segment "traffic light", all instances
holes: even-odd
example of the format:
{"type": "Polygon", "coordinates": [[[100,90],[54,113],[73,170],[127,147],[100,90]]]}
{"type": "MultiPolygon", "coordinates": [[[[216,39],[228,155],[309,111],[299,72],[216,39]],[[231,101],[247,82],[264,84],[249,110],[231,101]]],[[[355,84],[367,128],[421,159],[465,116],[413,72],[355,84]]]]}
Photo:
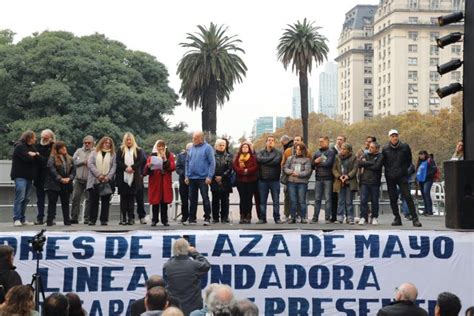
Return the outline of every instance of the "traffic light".
{"type": "MultiPolygon", "coordinates": [[[[442,37],[436,39],[437,46],[442,49],[448,45],[461,41],[463,34],[460,32],[454,32],[442,37]]],[[[438,17],[438,26],[445,26],[450,24],[459,22],[464,19],[464,13],[459,11],[460,12],[454,12],[447,15],[438,17]]],[[[455,59],[441,65],[437,65],[437,70],[440,75],[442,75],[457,69],[463,65],[463,61],[459,59],[455,59]]],[[[459,83],[453,83],[448,86],[443,87],[436,90],[436,92],[441,99],[447,96],[463,90],[463,86],[459,83]]]]}

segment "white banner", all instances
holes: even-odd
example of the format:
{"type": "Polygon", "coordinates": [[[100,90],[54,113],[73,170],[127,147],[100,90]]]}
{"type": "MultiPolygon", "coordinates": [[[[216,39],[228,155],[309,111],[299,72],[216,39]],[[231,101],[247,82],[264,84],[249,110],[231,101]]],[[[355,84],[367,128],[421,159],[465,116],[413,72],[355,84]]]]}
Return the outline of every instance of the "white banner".
{"type": "MultiPolygon", "coordinates": [[[[429,231],[336,231],[332,232],[312,231],[208,231],[135,231],[127,233],[61,232],[46,232],[47,239],[40,264],[46,296],[52,292],[77,292],[84,301],[84,306],[90,315],[127,315],[131,303],[145,294],[144,282],[149,276],[155,274],[162,275],[162,266],[171,255],[173,241],[183,235],[189,235],[190,241],[200,252],[205,254],[213,267],[203,281],[203,288],[210,283],[227,283],[233,287],[238,298],[248,297],[257,303],[262,315],[375,315],[382,306],[388,304],[393,297],[395,288],[403,282],[413,282],[419,289],[418,304],[433,316],[437,295],[445,290],[460,296],[464,309],[474,304],[474,233],[429,231]]],[[[21,236],[14,232],[0,233],[0,244],[8,244],[16,249],[15,263],[24,283],[29,283],[37,265],[29,241],[36,232],[26,232],[21,236]]]]}

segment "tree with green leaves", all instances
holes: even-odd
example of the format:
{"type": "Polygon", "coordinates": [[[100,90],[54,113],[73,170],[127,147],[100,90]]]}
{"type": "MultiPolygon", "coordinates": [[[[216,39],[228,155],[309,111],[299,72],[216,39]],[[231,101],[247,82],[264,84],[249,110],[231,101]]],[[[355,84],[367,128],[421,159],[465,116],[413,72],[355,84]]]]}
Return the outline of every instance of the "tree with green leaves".
{"type": "MultiPolygon", "coordinates": [[[[43,129],[49,128],[56,132],[58,138],[74,146],[79,145],[86,134],[90,134],[98,138],[106,134],[112,136],[118,143],[126,130],[132,132],[141,140],[152,134],[171,130],[165,116],[172,113],[178,97],[169,86],[167,68],[153,56],[143,52],[128,50],[124,44],[110,39],[100,34],[79,37],[67,32],[51,32],[47,31],[24,38],[16,44],[12,44],[13,32],[6,30],[0,32],[0,124],[2,137],[12,140],[17,139],[25,129],[30,128],[38,132],[43,129]]],[[[0,144],[0,154],[7,155],[9,149],[5,142],[0,144]]]]}
{"type": "Polygon", "coordinates": [[[295,71],[299,77],[299,81],[301,101],[301,116],[303,128],[303,137],[305,142],[309,142],[308,135],[308,73],[312,72],[313,58],[317,66],[327,60],[327,55],[329,50],[327,44],[327,38],[318,32],[322,27],[314,26],[314,22],[310,22],[305,18],[302,22],[298,21],[293,25],[288,25],[280,39],[277,49],[277,53],[278,59],[282,62],[285,70],[291,62],[293,71],[295,71]]]}
{"type": "Polygon", "coordinates": [[[188,33],[186,38],[188,42],[179,44],[185,48],[189,48],[180,61],[178,66],[177,73],[182,81],[180,91],[182,97],[191,109],[201,108],[202,112],[202,127],[203,131],[215,137],[216,133],[217,117],[217,104],[221,106],[228,100],[236,82],[242,82],[242,76],[245,76],[247,69],[246,65],[237,53],[245,53],[243,49],[239,47],[241,40],[236,37],[236,35],[231,36],[227,35],[228,28],[223,26],[219,26],[211,22],[209,27],[198,25],[199,32],[194,34],[188,33]]]}

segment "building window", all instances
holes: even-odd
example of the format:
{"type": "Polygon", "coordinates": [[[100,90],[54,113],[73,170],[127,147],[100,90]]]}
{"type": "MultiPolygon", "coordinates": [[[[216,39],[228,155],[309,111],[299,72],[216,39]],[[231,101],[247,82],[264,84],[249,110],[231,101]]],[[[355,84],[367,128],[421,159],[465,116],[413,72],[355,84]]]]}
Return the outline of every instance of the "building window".
{"type": "Polygon", "coordinates": [[[418,98],[416,97],[410,97],[409,96],[408,101],[409,106],[413,107],[417,107],[418,105],[418,98]]]}
{"type": "Polygon", "coordinates": [[[430,0],[430,9],[435,10],[440,8],[440,0],[430,0]]]}
{"type": "Polygon", "coordinates": [[[439,63],[439,58],[430,58],[430,66],[437,66],[439,63]]]}
{"type": "Polygon", "coordinates": [[[378,79],[378,84],[380,87],[381,83],[382,78],[380,76],[378,79]]]}
{"type": "MultiPolygon", "coordinates": [[[[438,32],[430,32],[430,41],[436,41],[436,39],[440,37],[440,33],[438,32]]],[[[436,23],[438,23],[437,20],[437,18],[434,19],[436,19],[436,23]]]]}
{"type": "Polygon", "coordinates": [[[387,83],[390,83],[391,78],[391,74],[389,72],[387,75],[387,83]]]}
{"type": "Polygon", "coordinates": [[[416,31],[408,31],[408,37],[410,40],[417,41],[418,37],[418,32],[416,31]]]}
{"type": "Polygon", "coordinates": [[[383,103],[383,108],[386,108],[386,100],[384,100],[383,103]]]}
{"type": "Polygon", "coordinates": [[[429,100],[429,102],[430,106],[434,106],[436,107],[440,105],[440,99],[435,97],[431,97],[429,100]]]}
{"type": "Polygon", "coordinates": [[[409,17],[408,19],[408,23],[411,24],[417,24],[418,22],[418,17],[409,17]]]}
{"type": "Polygon", "coordinates": [[[365,98],[369,98],[372,97],[372,89],[365,89],[364,92],[364,96],[365,98]]]}
{"type": "Polygon", "coordinates": [[[439,55],[439,47],[436,45],[430,45],[430,55],[439,55]]]}
{"type": "Polygon", "coordinates": [[[372,57],[368,56],[365,56],[364,59],[364,63],[367,64],[368,64],[372,63],[372,57]]]}
{"type": "Polygon", "coordinates": [[[452,45],[451,48],[451,53],[453,54],[460,55],[461,51],[461,45],[452,45]]]}
{"type": "Polygon", "coordinates": [[[386,81],[386,75],[383,75],[383,83],[387,82],[386,81]]]}
{"type": "Polygon", "coordinates": [[[418,9],[418,0],[408,0],[408,9],[414,10],[418,9]]]}
{"type": "Polygon", "coordinates": [[[408,71],[408,79],[410,80],[417,81],[417,71],[408,71]]]}
{"type": "Polygon", "coordinates": [[[390,59],[389,61],[388,59],[388,67],[390,70],[391,63],[390,59]]]}
{"type": "Polygon", "coordinates": [[[409,57],[408,60],[408,65],[412,66],[416,66],[417,64],[417,58],[415,57],[409,57]]]}
{"type": "Polygon", "coordinates": [[[373,48],[372,44],[367,43],[365,44],[364,45],[364,49],[367,50],[372,50],[373,48]]]}
{"type": "Polygon", "coordinates": [[[438,88],[439,88],[439,84],[430,84],[430,94],[435,94],[438,88]]]}
{"type": "Polygon", "coordinates": [[[372,67],[364,67],[364,74],[372,74],[372,67]]]}
{"type": "Polygon", "coordinates": [[[439,73],[436,71],[430,71],[430,81],[439,81],[440,77],[439,73]]]}
{"type": "Polygon", "coordinates": [[[364,78],[364,84],[372,84],[372,78],[364,78]]]}
{"type": "Polygon", "coordinates": [[[451,80],[454,80],[459,82],[460,80],[461,82],[461,72],[459,71],[452,71],[451,74],[451,80]]]}
{"type": "Polygon", "coordinates": [[[387,88],[387,93],[390,94],[391,88],[390,84],[387,88]]]}
{"type": "Polygon", "coordinates": [[[412,44],[408,45],[408,51],[412,53],[416,53],[418,50],[418,45],[416,44],[412,44]]]}
{"type": "Polygon", "coordinates": [[[409,83],[408,86],[408,93],[410,94],[414,94],[412,93],[418,92],[418,86],[417,84],[409,83]]]}

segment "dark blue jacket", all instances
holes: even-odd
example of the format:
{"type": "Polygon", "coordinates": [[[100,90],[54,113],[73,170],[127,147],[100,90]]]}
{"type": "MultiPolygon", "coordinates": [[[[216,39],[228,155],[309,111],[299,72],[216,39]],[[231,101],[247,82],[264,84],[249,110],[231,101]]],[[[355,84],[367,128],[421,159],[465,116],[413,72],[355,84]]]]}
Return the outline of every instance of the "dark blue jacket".
{"type": "Polygon", "coordinates": [[[333,166],[335,159],[336,153],[335,149],[331,148],[325,149],[320,149],[313,155],[312,162],[313,169],[315,169],[315,176],[316,180],[321,181],[333,180],[334,177],[332,171],[333,166]],[[314,162],[314,160],[324,155],[327,158],[322,162],[317,165],[314,162]]]}

